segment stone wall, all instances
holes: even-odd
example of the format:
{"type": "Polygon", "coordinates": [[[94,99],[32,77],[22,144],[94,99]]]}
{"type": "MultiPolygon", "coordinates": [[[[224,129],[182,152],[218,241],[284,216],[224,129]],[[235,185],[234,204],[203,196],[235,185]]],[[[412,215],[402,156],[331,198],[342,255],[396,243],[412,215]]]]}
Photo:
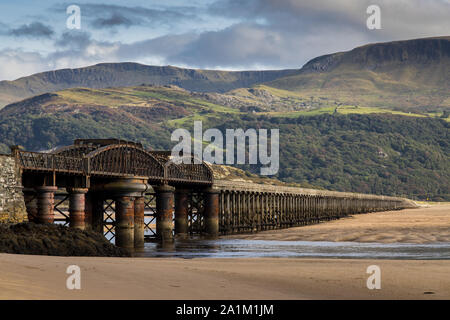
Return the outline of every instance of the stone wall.
{"type": "Polygon", "coordinates": [[[21,222],[27,219],[25,204],[22,190],[20,174],[13,157],[0,154],[0,223],[11,222],[21,222]]]}

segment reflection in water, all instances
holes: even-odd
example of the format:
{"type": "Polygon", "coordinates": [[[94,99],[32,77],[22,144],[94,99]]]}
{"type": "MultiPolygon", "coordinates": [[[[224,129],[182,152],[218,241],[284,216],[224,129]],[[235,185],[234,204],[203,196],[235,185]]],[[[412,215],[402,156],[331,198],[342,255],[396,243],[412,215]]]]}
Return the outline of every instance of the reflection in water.
{"type": "Polygon", "coordinates": [[[143,252],[135,253],[136,257],[165,257],[196,258],[213,257],[211,258],[256,257],[299,257],[322,258],[401,259],[450,259],[450,243],[416,244],[395,243],[391,244],[373,243],[339,242],[299,241],[279,241],[228,239],[208,240],[198,239],[178,239],[171,243],[160,244],[156,243],[146,243],[143,252]]]}

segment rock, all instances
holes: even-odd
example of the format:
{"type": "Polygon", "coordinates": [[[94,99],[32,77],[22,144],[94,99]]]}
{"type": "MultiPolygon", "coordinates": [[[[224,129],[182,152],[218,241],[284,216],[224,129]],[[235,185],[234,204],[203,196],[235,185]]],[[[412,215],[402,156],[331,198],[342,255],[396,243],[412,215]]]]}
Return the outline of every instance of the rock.
{"type": "Polygon", "coordinates": [[[5,253],[46,255],[59,256],[130,256],[130,252],[115,246],[107,241],[102,235],[92,231],[84,231],[54,224],[17,223],[19,224],[0,224],[0,252],[5,253]]]}

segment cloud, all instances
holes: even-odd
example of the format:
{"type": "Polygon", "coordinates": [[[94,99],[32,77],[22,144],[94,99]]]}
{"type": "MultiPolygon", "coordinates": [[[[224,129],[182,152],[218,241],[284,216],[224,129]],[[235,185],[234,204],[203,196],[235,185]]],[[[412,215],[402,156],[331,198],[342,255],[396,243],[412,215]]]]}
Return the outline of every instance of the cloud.
{"type": "Polygon", "coordinates": [[[53,51],[46,55],[31,51],[18,48],[9,48],[0,50],[0,79],[6,79],[11,80],[39,72],[67,68],[77,68],[104,62],[116,62],[120,61],[117,55],[119,44],[115,42],[105,42],[93,40],[90,34],[85,32],[75,31],[77,32],[66,32],[59,37],[55,42],[56,50],[53,51]]]}
{"type": "Polygon", "coordinates": [[[55,69],[60,68],[75,68],[103,62],[116,62],[120,61],[117,52],[120,46],[120,42],[100,41],[93,39],[90,33],[83,31],[75,31],[71,30],[63,33],[55,43],[57,50],[47,55],[45,59],[54,66],[55,69]]]}
{"type": "Polygon", "coordinates": [[[450,31],[450,7],[448,3],[441,0],[424,1],[420,0],[401,0],[397,1],[383,0],[377,1],[381,8],[382,30],[370,30],[366,28],[367,7],[374,2],[370,0],[353,1],[349,0],[321,0],[309,1],[287,0],[250,0],[246,1],[230,0],[221,0],[212,4],[208,11],[212,15],[237,19],[241,22],[222,30],[204,32],[177,54],[169,56],[170,61],[201,67],[215,68],[218,66],[227,68],[270,67],[280,68],[299,67],[312,58],[329,53],[348,50],[367,43],[426,37],[440,35],[448,35],[450,31]]]}
{"type": "Polygon", "coordinates": [[[92,41],[91,34],[84,31],[72,30],[63,32],[59,38],[55,42],[55,46],[62,48],[69,48],[73,50],[80,50],[87,47],[92,41]]]}
{"type": "Polygon", "coordinates": [[[178,63],[203,67],[213,67],[217,66],[228,67],[237,67],[261,65],[271,66],[278,65],[286,54],[280,51],[280,48],[286,49],[289,45],[286,38],[278,32],[255,24],[237,24],[223,30],[207,32],[201,34],[186,45],[176,53],[170,55],[169,60],[178,63]]]}
{"type": "MultiPolygon", "coordinates": [[[[313,32],[318,29],[331,32],[335,28],[344,30],[351,29],[357,32],[364,33],[372,37],[376,36],[402,38],[415,38],[443,34],[447,35],[450,31],[450,5],[448,0],[379,0],[375,1],[371,0],[320,0],[310,1],[288,0],[249,0],[244,2],[236,0],[218,0],[209,7],[210,14],[238,18],[248,21],[260,20],[275,28],[286,29],[313,32]],[[367,6],[377,4],[381,9],[382,30],[377,32],[368,30],[365,23],[368,16],[366,12],[367,6]]],[[[341,34],[341,38],[345,38],[346,34],[341,34]]]]}
{"type": "Polygon", "coordinates": [[[14,79],[47,70],[50,70],[51,66],[47,65],[44,57],[38,53],[34,52],[29,52],[17,49],[16,50],[10,49],[5,49],[0,51],[0,79],[14,79]]]}
{"type": "Polygon", "coordinates": [[[112,13],[110,17],[104,18],[98,18],[93,21],[92,24],[94,27],[99,29],[104,28],[108,28],[118,26],[124,26],[128,27],[134,24],[135,22],[121,14],[117,13],[112,13]]]}
{"type": "MultiPolygon", "coordinates": [[[[88,20],[90,26],[96,29],[104,29],[122,27],[126,27],[142,25],[155,27],[163,25],[170,26],[177,24],[184,21],[194,21],[194,19],[200,19],[197,8],[189,6],[183,6],[161,7],[156,9],[139,6],[127,6],[107,4],[101,4],[85,3],[79,5],[81,9],[82,18],[88,20]]],[[[52,7],[52,11],[59,12],[64,11],[68,4],[59,4],[52,7]]]]}
{"type": "Polygon", "coordinates": [[[171,57],[178,55],[182,55],[186,48],[198,38],[198,34],[190,33],[178,35],[169,35],[147,40],[134,42],[129,44],[121,44],[117,52],[118,56],[122,59],[142,59],[150,57],[158,57],[159,62],[163,60],[166,64],[174,61],[171,57]]]}
{"type": "Polygon", "coordinates": [[[54,33],[54,32],[51,27],[47,26],[40,22],[33,22],[29,24],[25,24],[17,28],[9,30],[8,34],[17,37],[42,38],[51,38],[51,37],[54,33]]]}

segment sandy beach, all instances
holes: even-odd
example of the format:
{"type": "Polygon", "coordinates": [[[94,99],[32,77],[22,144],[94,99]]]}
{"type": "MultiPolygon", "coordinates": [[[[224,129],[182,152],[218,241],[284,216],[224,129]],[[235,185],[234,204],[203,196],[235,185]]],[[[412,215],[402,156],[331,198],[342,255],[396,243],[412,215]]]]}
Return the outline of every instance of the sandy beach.
{"type": "MultiPolygon", "coordinates": [[[[241,299],[450,299],[450,260],[429,261],[423,260],[373,260],[274,258],[199,259],[161,258],[111,258],[89,257],[59,257],[0,254],[0,299],[241,299]],[[81,268],[81,290],[70,290],[66,289],[67,267],[74,264],[81,268]],[[365,284],[369,275],[366,271],[369,265],[378,265],[381,270],[381,290],[369,290],[365,284]]],[[[265,232],[254,235],[240,235],[241,238],[255,239],[401,242],[426,242],[449,241],[450,206],[446,204],[411,210],[367,214],[307,227],[265,232]]]]}
{"type": "Polygon", "coordinates": [[[129,258],[55,257],[0,254],[0,299],[198,299],[202,300],[207,299],[450,299],[450,261],[406,261],[364,260],[312,259],[265,259],[181,259],[129,258]],[[66,268],[74,263],[81,268],[81,290],[66,290],[66,268]],[[367,277],[366,270],[368,266],[375,264],[381,268],[381,290],[369,290],[366,286],[367,277]]]}
{"type": "Polygon", "coordinates": [[[355,215],[340,219],[313,225],[280,230],[266,231],[253,234],[247,234],[228,236],[223,238],[233,238],[259,240],[304,241],[343,241],[366,242],[393,243],[421,243],[450,242],[450,203],[425,206],[414,209],[410,209],[355,215]]]}

